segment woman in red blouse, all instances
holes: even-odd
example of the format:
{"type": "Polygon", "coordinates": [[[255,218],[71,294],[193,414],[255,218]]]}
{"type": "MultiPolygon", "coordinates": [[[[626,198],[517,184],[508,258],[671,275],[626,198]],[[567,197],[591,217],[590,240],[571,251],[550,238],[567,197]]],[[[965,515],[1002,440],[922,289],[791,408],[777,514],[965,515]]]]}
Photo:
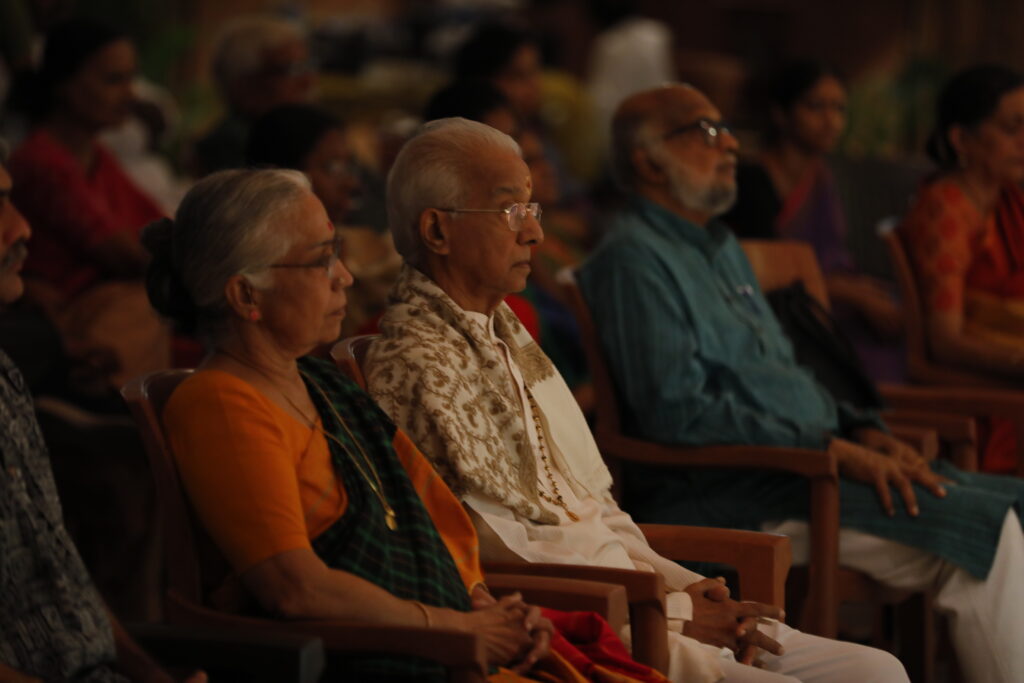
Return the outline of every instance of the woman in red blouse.
{"type": "MultiPolygon", "coordinates": [[[[923,297],[931,352],[938,361],[1024,382],[1024,193],[1019,185],[1024,181],[1024,76],[1002,66],[978,66],[957,74],[943,89],[937,105],[937,129],[929,144],[929,153],[939,166],[939,171],[920,191],[901,228],[923,297]]],[[[1009,422],[992,418],[984,452],[983,468],[990,471],[1012,471],[1016,466],[1014,428],[1009,422]]]]}
{"type": "Polygon", "coordinates": [[[13,200],[33,227],[34,239],[25,271],[31,282],[29,291],[48,309],[63,332],[68,349],[73,355],[100,354],[115,361],[113,383],[169,363],[169,334],[148,305],[141,282],[148,259],[138,237],[144,225],[164,216],[157,204],[130,181],[113,156],[96,139],[101,130],[120,124],[129,114],[134,101],[132,82],[138,66],[135,49],[125,36],[85,19],[59,23],[48,34],[43,62],[37,77],[34,107],[35,128],[11,157],[9,168],[14,181],[13,200]]]}
{"type": "Polygon", "coordinates": [[[937,109],[937,129],[929,145],[929,153],[939,165],[941,171],[922,188],[902,226],[924,298],[932,353],[940,361],[1006,376],[1010,372],[1024,380],[1024,195],[1019,186],[1024,180],[1024,76],[1001,66],[978,66],[956,75],[941,92],[937,109]]]}

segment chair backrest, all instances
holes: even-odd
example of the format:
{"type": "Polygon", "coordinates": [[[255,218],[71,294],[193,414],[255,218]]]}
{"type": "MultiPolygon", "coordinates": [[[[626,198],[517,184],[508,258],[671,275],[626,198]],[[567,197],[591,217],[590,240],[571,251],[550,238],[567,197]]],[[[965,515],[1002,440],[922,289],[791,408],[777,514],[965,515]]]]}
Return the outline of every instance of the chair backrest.
{"type": "Polygon", "coordinates": [[[575,318],[579,329],[580,337],[594,389],[595,397],[595,423],[594,428],[596,441],[600,445],[605,436],[621,436],[621,417],[616,388],[611,376],[589,308],[578,286],[574,271],[569,267],[565,267],[557,275],[557,281],[561,289],[564,299],[575,318]]]}
{"type": "Polygon", "coordinates": [[[903,304],[903,312],[906,328],[906,339],[908,355],[908,367],[913,370],[929,363],[929,352],[925,329],[925,315],[920,291],[900,232],[891,227],[880,234],[888,249],[893,270],[900,292],[903,304]]]}
{"type": "Polygon", "coordinates": [[[830,304],[824,278],[812,246],[806,242],[791,240],[742,240],[740,244],[752,268],[762,290],[767,292],[786,287],[798,281],[803,282],[806,291],[826,308],[830,308],[830,304]]]}
{"type": "Polygon", "coordinates": [[[343,339],[335,344],[331,349],[330,354],[338,368],[363,389],[368,389],[362,369],[366,354],[371,344],[382,336],[378,334],[370,334],[350,337],[343,339]]]}
{"type": "Polygon", "coordinates": [[[121,392],[131,411],[142,437],[156,486],[157,500],[161,521],[167,589],[183,599],[198,605],[203,604],[203,560],[199,549],[201,544],[213,546],[202,530],[196,528],[190,508],[184,496],[175,462],[164,433],[162,422],[162,414],[168,399],[181,382],[192,374],[192,370],[177,369],[156,372],[133,380],[124,386],[121,392]]]}

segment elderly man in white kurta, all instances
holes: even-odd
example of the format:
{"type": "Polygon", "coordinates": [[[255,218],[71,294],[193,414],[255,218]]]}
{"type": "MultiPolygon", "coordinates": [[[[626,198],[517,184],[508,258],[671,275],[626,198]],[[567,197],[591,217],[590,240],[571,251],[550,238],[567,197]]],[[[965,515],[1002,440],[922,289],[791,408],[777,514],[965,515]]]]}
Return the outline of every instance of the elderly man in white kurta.
{"type": "Polygon", "coordinates": [[[772,606],[729,601],[723,587],[655,554],[628,515],[620,510],[610,495],[611,479],[569,388],[502,299],[526,286],[532,248],[543,239],[539,206],[530,202],[531,179],[514,140],[484,125],[459,119],[446,119],[429,124],[402,149],[388,178],[389,221],[397,248],[406,261],[381,324],[382,338],[368,350],[365,366],[370,392],[401,428],[408,432],[471,512],[480,536],[483,559],[568,563],[655,571],[663,576],[668,590],[667,609],[675,629],[670,633],[670,679],[682,681],[906,681],[900,662],[881,651],[806,635],[771,619],[758,630],[758,618],[778,614],[772,606]],[[763,670],[735,662],[733,650],[747,661],[762,647],[763,670]]]}

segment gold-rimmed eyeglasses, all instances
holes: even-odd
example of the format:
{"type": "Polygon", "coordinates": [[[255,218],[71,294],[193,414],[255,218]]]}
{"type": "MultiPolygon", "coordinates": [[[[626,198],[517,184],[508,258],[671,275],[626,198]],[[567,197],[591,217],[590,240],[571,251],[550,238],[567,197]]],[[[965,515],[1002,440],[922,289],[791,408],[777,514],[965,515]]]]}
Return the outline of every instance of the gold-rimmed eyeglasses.
{"type": "Polygon", "coordinates": [[[322,268],[329,279],[334,279],[340,275],[340,269],[342,265],[344,241],[339,234],[332,241],[326,242],[321,246],[330,247],[331,251],[311,262],[294,264],[288,263],[269,264],[266,268],[303,269],[313,269],[322,268]]]}
{"type": "Polygon", "coordinates": [[[521,231],[525,225],[525,221],[528,216],[539,222],[542,215],[542,206],[536,202],[523,203],[519,202],[510,205],[502,209],[476,209],[454,208],[440,208],[436,210],[452,213],[498,213],[505,214],[509,229],[515,232],[521,231]]]}

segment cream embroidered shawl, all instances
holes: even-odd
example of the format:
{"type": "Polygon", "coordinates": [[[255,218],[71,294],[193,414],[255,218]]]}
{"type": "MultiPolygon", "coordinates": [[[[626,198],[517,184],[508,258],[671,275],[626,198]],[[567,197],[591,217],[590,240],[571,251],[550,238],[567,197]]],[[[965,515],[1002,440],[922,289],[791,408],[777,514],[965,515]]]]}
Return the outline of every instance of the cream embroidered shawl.
{"type": "MultiPolygon", "coordinates": [[[[501,354],[480,324],[472,319],[433,282],[414,268],[405,266],[390,296],[391,303],[380,324],[382,339],[371,345],[363,366],[372,397],[411,437],[458,496],[478,491],[538,523],[557,524],[559,519],[542,502],[538,495],[536,462],[525,428],[521,402],[501,354]]],[[[494,313],[494,332],[508,347],[540,409],[550,437],[551,453],[573,486],[597,498],[611,486],[611,478],[572,395],[556,369],[504,302],[494,313]]]]}

